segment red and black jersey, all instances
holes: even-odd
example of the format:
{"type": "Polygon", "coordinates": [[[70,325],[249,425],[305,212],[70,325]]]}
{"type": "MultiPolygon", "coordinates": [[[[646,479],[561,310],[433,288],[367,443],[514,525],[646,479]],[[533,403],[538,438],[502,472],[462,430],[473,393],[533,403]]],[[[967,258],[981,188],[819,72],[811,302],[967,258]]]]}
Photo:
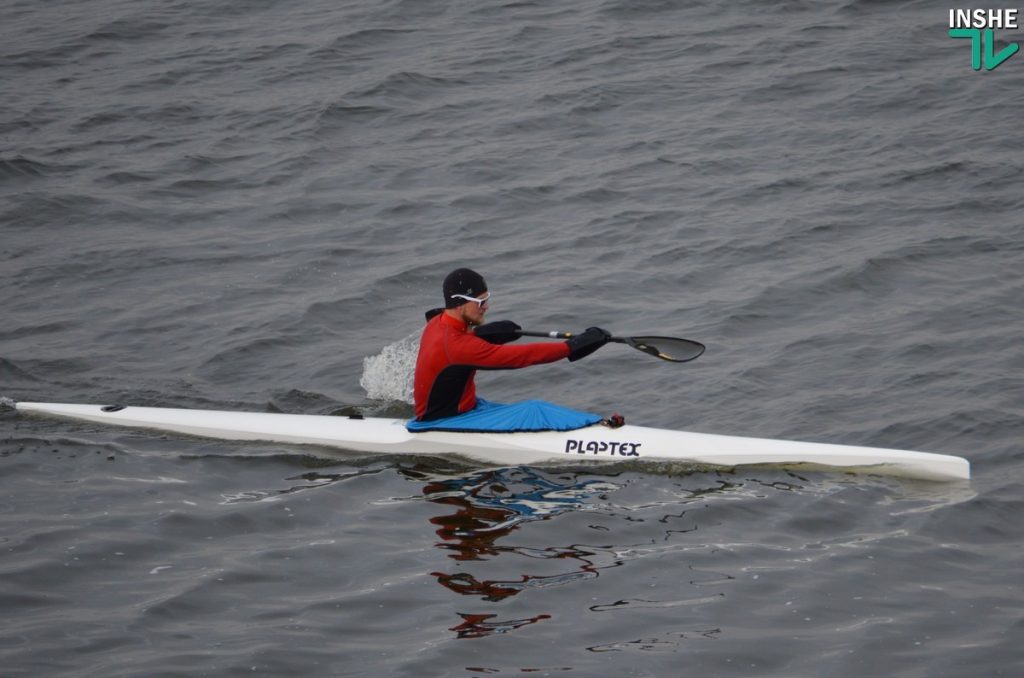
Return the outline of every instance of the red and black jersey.
{"type": "Polygon", "coordinates": [[[500,345],[490,343],[474,335],[463,321],[441,312],[429,321],[421,337],[414,382],[414,399],[417,420],[428,421],[469,411],[476,406],[474,375],[478,369],[512,369],[556,361],[569,356],[569,348],[566,342],[547,342],[518,345],[500,345]]]}

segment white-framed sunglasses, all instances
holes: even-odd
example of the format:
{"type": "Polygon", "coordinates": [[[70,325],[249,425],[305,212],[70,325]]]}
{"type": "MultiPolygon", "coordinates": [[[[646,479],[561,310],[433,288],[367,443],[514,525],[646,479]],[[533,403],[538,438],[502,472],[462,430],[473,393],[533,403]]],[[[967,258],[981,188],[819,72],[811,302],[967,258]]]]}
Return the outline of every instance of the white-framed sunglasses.
{"type": "Polygon", "coordinates": [[[486,305],[487,305],[492,295],[488,292],[485,297],[478,298],[466,295],[458,294],[451,294],[452,298],[456,298],[463,299],[467,301],[476,302],[481,309],[486,305]]]}

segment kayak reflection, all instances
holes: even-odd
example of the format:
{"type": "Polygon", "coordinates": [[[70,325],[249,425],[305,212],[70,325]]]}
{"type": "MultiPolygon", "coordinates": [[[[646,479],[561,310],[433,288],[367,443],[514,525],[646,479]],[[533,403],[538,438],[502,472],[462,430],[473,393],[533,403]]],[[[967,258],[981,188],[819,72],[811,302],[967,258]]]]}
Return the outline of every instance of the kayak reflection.
{"type": "Polygon", "coordinates": [[[536,623],[542,620],[551,618],[549,614],[541,614],[530,618],[498,621],[490,621],[497,615],[491,614],[470,614],[458,613],[465,620],[460,624],[448,630],[457,632],[457,638],[475,638],[484,637],[496,633],[506,633],[524,626],[536,623]]]}

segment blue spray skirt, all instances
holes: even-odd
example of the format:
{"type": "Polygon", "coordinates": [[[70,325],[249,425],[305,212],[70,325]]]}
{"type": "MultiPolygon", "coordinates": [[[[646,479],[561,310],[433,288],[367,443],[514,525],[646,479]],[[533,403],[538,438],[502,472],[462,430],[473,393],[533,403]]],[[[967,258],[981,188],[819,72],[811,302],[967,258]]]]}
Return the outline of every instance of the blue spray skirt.
{"type": "Polygon", "coordinates": [[[578,429],[598,423],[604,418],[599,415],[575,410],[539,400],[530,400],[509,404],[493,403],[478,397],[476,409],[454,416],[428,421],[409,421],[405,427],[411,432],[440,431],[465,432],[509,432],[564,431],[578,429]]]}

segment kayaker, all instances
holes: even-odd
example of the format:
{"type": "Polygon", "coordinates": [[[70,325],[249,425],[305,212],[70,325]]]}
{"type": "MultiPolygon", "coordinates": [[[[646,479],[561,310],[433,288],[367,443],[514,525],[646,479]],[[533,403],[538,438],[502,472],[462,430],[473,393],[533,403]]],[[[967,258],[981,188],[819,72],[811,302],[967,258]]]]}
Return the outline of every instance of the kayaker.
{"type": "Polygon", "coordinates": [[[489,308],[490,293],[482,276],[469,268],[460,268],[453,271],[444,279],[442,287],[445,308],[426,312],[428,321],[421,337],[414,382],[414,396],[416,421],[429,421],[472,411],[477,405],[474,379],[477,369],[512,369],[553,362],[565,358],[576,361],[592,353],[608,342],[611,334],[595,326],[566,341],[532,343],[514,346],[506,345],[518,339],[520,326],[508,320],[484,324],[485,315],[489,308]]]}

